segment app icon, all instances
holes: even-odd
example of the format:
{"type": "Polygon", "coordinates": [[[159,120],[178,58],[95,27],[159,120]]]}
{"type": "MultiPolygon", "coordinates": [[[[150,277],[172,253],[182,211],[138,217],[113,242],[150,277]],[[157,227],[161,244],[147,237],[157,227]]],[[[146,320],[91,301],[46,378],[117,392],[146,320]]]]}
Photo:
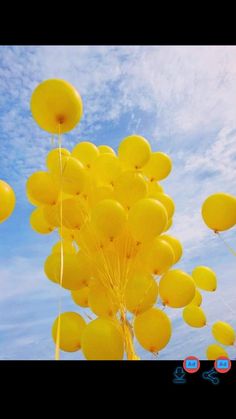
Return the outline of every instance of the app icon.
{"type": "Polygon", "coordinates": [[[204,379],[209,381],[213,384],[215,385],[219,384],[220,381],[218,377],[216,376],[217,374],[216,370],[213,367],[211,370],[203,372],[202,377],[204,379]]]}
{"type": "Polygon", "coordinates": [[[186,382],[185,376],[186,374],[182,367],[177,367],[174,372],[173,374],[174,376],[173,383],[176,384],[185,384],[186,382]]]}
{"type": "Polygon", "coordinates": [[[192,356],[186,357],[183,363],[183,367],[186,372],[191,373],[195,373],[199,370],[200,366],[200,362],[197,357],[192,356]]]}
{"type": "Polygon", "coordinates": [[[215,370],[220,373],[224,373],[228,372],[231,368],[231,362],[229,358],[225,357],[220,357],[216,359],[214,365],[215,370]]]}

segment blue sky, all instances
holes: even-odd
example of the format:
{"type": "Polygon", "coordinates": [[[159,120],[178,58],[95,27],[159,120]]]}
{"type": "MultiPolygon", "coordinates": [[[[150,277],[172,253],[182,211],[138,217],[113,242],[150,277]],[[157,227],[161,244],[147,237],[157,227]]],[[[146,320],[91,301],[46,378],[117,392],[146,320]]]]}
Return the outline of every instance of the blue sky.
{"type": "MultiPolygon", "coordinates": [[[[63,138],[63,145],[70,149],[79,141],[88,140],[98,144],[108,144],[116,148],[122,138],[133,133],[145,136],[150,142],[154,150],[160,150],[170,154],[173,161],[173,172],[163,183],[166,192],[174,198],[176,205],[174,223],[170,233],[179,238],[184,247],[184,255],[178,267],[190,272],[197,265],[206,265],[215,270],[218,278],[218,289],[216,293],[204,293],[203,306],[210,324],[217,320],[229,321],[236,328],[236,258],[230,254],[217,237],[210,232],[203,223],[200,212],[202,202],[209,194],[220,191],[236,194],[236,47],[55,47],[0,47],[0,178],[10,183],[16,192],[17,206],[11,218],[0,226],[0,359],[54,359],[54,346],[51,339],[51,325],[58,312],[58,297],[62,294],[63,310],[78,310],[66,291],[62,291],[44,277],[43,264],[57,238],[56,232],[49,236],[38,235],[30,229],[29,218],[32,208],[25,197],[25,185],[27,177],[34,171],[44,169],[45,155],[52,147],[49,135],[40,130],[31,117],[29,103],[33,89],[43,80],[56,77],[68,80],[80,91],[84,106],[84,115],[80,124],[63,138]]],[[[159,359],[181,359],[190,354],[204,359],[206,345],[214,342],[209,327],[199,330],[190,328],[181,320],[181,310],[166,309],[173,322],[173,334],[170,344],[159,354],[159,359]]],[[[236,249],[236,229],[224,233],[225,239],[236,249]]],[[[81,352],[73,354],[62,353],[62,359],[82,359],[81,352]]],[[[136,345],[143,359],[153,358],[136,345]]],[[[228,354],[236,358],[236,349],[232,348],[228,354]]]]}

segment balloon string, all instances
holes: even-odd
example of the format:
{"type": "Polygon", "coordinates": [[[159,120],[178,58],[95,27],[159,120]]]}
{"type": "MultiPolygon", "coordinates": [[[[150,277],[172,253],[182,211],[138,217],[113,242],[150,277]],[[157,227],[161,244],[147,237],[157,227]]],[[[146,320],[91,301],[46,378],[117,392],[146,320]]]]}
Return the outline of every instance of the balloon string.
{"type": "MultiPolygon", "coordinates": [[[[63,230],[62,219],[63,212],[62,203],[62,162],[61,141],[61,134],[60,125],[59,123],[58,134],[59,158],[60,164],[60,224],[61,234],[63,230]]],[[[60,359],[60,338],[61,320],[60,322],[62,307],[62,298],[61,293],[59,297],[58,308],[58,323],[56,339],[55,357],[55,361],[60,359]]],[[[59,284],[62,289],[63,272],[64,262],[63,242],[63,238],[61,238],[60,243],[60,282],[59,284]]]]}
{"type": "Polygon", "coordinates": [[[223,237],[219,232],[215,232],[216,235],[217,233],[217,235],[224,244],[229,251],[235,256],[236,256],[236,253],[234,249],[227,243],[223,237]]]}

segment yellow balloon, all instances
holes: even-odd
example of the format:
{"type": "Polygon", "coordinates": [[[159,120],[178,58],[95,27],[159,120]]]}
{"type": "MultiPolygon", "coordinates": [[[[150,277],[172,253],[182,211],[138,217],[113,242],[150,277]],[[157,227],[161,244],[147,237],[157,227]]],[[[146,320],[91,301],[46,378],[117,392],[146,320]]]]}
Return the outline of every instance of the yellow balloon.
{"type": "Polygon", "coordinates": [[[147,193],[147,186],[145,180],[141,174],[134,171],[125,171],[114,181],[114,197],[125,207],[129,209],[135,202],[141,199],[146,197],[147,193]]]}
{"type": "Polygon", "coordinates": [[[135,335],[138,341],[143,348],[151,352],[157,352],[163,349],[168,343],[171,337],[172,330],[170,320],[166,314],[162,311],[156,308],[152,308],[135,317],[134,324],[134,329],[135,335]]]}
{"type": "Polygon", "coordinates": [[[30,203],[31,204],[34,206],[41,206],[42,204],[38,201],[33,198],[32,197],[26,190],[26,195],[28,200],[30,203]]]}
{"type": "Polygon", "coordinates": [[[175,308],[179,308],[184,307],[190,303],[193,299],[195,294],[196,287],[194,282],[191,276],[186,273],[182,271],[177,269],[173,269],[164,274],[161,279],[159,285],[159,290],[160,296],[164,304],[171,307],[175,308]]]}
{"type": "MultiPolygon", "coordinates": [[[[81,288],[88,284],[91,274],[91,269],[87,260],[81,253],[81,250],[77,255],[67,253],[63,254],[63,268],[62,281],[61,286],[66,289],[71,290],[76,290],[81,288]]],[[[52,281],[60,284],[61,276],[61,269],[62,259],[60,253],[54,253],[49,255],[45,262],[44,269],[46,276],[52,281]]]]}
{"type": "Polygon", "coordinates": [[[200,292],[199,293],[198,289],[196,289],[195,295],[192,301],[191,301],[190,305],[201,306],[202,302],[202,296],[200,292]]]}
{"type": "Polygon", "coordinates": [[[60,206],[57,202],[57,204],[51,205],[47,205],[43,206],[43,211],[45,220],[52,226],[57,227],[60,225],[60,206]]]}
{"type": "Polygon", "coordinates": [[[158,201],[154,199],[149,198],[145,198],[136,202],[132,207],[129,212],[128,219],[128,223],[131,231],[137,241],[142,242],[147,241],[162,233],[166,225],[168,216],[165,207],[158,201]]]}
{"type": "Polygon", "coordinates": [[[167,242],[171,247],[174,253],[174,264],[176,264],[181,258],[183,251],[182,245],[181,244],[179,240],[172,236],[168,235],[161,235],[160,238],[161,239],[167,242]]]}
{"type": "Polygon", "coordinates": [[[224,231],[229,229],[233,227],[236,223],[236,197],[232,195],[224,193],[217,193],[208,197],[204,202],[202,206],[202,216],[205,223],[208,227],[216,232],[220,231],[224,231]]]}
{"type": "Polygon", "coordinates": [[[125,225],[126,221],[126,214],[124,209],[119,202],[114,200],[107,199],[102,201],[101,201],[93,208],[92,213],[92,221],[99,235],[112,241],[116,237],[121,233],[125,225]]]}
{"type": "Polygon", "coordinates": [[[166,210],[167,211],[168,219],[170,219],[173,217],[175,209],[175,205],[173,199],[168,195],[164,193],[156,193],[155,199],[156,199],[162,203],[166,210]]]}
{"type": "Polygon", "coordinates": [[[52,329],[52,335],[55,345],[57,341],[57,334],[58,332],[59,344],[60,349],[66,352],[73,352],[77,351],[81,349],[81,338],[86,326],[86,323],[82,317],[78,313],[72,312],[64,312],[57,317],[53,324],[52,329]],[[59,325],[59,331],[57,330],[59,325]]]}
{"type": "Polygon", "coordinates": [[[67,149],[63,148],[57,148],[50,150],[50,151],[47,155],[46,161],[46,165],[49,171],[51,172],[55,172],[60,173],[60,156],[63,157],[69,157],[71,153],[67,149]]]}
{"type": "Polygon", "coordinates": [[[71,293],[73,301],[78,305],[85,308],[88,307],[89,307],[88,300],[89,290],[90,292],[89,287],[85,286],[87,287],[80,288],[82,289],[72,291],[71,293]]]}
{"type": "Polygon", "coordinates": [[[31,110],[33,117],[39,126],[44,130],[54,134],[63,133],[70,131],[75,127],[82,117],[83,107],[81,97],[75,88],[69,83],[60,79],[49,79],[39,84],[34,91],[31,98],[31,110]]]}
{"type": "Polygon", "coordinates": [[[121,172],[121,167],[119,159],[114,155],[107,153],[105,154],[101,154],[97,159],[94,164],[94,168],[93,171],[94,175],[100,184],[108,184],[113,186],[115,181],[120,174],[121,172]]]}
{"type": "Polygon", "coordinates": [[[85,170],[83,164],[79,160],[71,156],[62,156],[61,160],[56,161],[56,158],[54,158],[54,167],[50,170],[54,178],[62,188],[63,192],[69,194],[77,195],[81,194],[84,189],[85,185],[85,170]]]}
{"type": "Polygon", "coordinates": [[[139,251],[139,246],[129,230],[126,226],[122,232],[114,241],[115,251],[116,253],[121,259],[123,261],[126,259],[130,259],[135,257],[139,251]]]}
{"type": "Polygon", "coordinates": [[[156,238],[146,245],[143,252],[145,268],[154,275],[161,275],[165,272],[170,269],[174,262],[174,253],[171,246],[165,241],[160,238],[156,238]]]}
{"type": "Polygon", "coordinates": [[[151,198],[156,198],[156,195],[160,193],[164,193],[164,188],[157,182],[152,181],[148,181],[147,184],[148,191],[147,196],[151,198]]]}
{"type": "Polygon", "coordinates": [[[84,207],[82,200],[78,198],[72,198],[70,199],[66,199],[62,201],[62,223],[66,228],[71,229],[80,229],[86,220],[87,218],[86,210],[84,207]]]}
{"type": "Polygon", "coordinates": [[[7,220],[11,215],[15,207],[15,203],[16,199],[15,198],[15,194],[13,190],[9,184],[2,180],[0,180],[0,223],[1,223],[7,220]]]}
{"type": "Polygon", "coordinates": [[[83,334],[82,339],[82,350],[84,355],[87,360],[122,360],[124,353],[124,342],[123,337],[119,329],[115,323],[111,320],[106,318],[97,318],[89,323],[86,327],[83,334]]]}
{"type": "Polygon", "coordinates": [[[172,167],[172,162],[170,158],[167,154],[160,152],[153,152],[151,155],[149,160],[143,169],[143,171],[148,178],[152,181],[158,181],[164,179],[170,174],[172,167]]]}
{"type": "Polygon", "coordinates": [[[148,161],[150,157],[151,153],[151,148],[149,143],[144,137],[137,135],[132,135],[123,139],[120,144],[118,150],[118,155],[122,163],[127,167],[134,169],[139,169],[143,167],[148,161]]]}
{"type": "Polygon", "coordinates": [[[149,274],[140,272],[136,272],[129,278],[125,290],[125,304],[127,309],[133,314],[137,315],[143,312],[152,307],[155,303],[157,299],[158,295],[158,285],[154,278],[149,274]]]}
{"type": "Polygon", "coordinates": [[[102,145],[98,146],[98,149],[101,155],[102,154],[107,153],[115,155],[115,153],[113,149],[112,148],[112,147],[105,145],[102,145]]]}
{"type": "Polygon", "coordinates": [[[44,214],[44,210],[43,207],[38,207],[32,212],[30,218],[30,222],[31,228],[35,231],[40,234],[47,234],[51,233],[54,229],[54,227],[50,224],[49,224],[45,218],[44,214]]]}
{"type": "Polygon", "coordinates": [[[28,179],[26,185],[26,190],[28,195],[41,204],[45,204],[50,205],[56,204],[58,198],[59,190],[59,185],[55,182],[50,174],[46,172],[42,171],[38,171],[31,175],[28,179]]]}
{"type": "Polygon", "coordinates": [[[212,325],[212,334],[215,339],[216,340],[220,343],[224,345],[229,346],[234,345],[236,337],[235,332],[232,326],[229,324],[225,322],[221,321],[218,321],[212,325]]]}
{"type": "Polygon", "coordinates": [[[63,239],[65,240],[59,241],[52,247],[52,253],[61,253],[61,248],[63,248],[63,253],[76,254],[76,249],[74,246],[72,241],[63,239]]]}
{"type": "Polygon", "coordinates": [[[183,311],[183,318],[186,323],[190,326],[196,328],[200,328],[205,326],[206,324],[206,317],[204,311],[199,307],[195,305],[191,304],[187,306],[186,306],[183,311]]]}
{"type": "Polygon", "coordinates": [[[192,272],[192,276],[194,280],[197,287],[203,290],[212,292],[216,290],[217,286],[217,280],[216,275],[214,271],[208,267],[204,266],[197,266],[192,272]]]}
{"type": "Polygon", "coordinates": [[[101,283],[98,281],[93,281],[90,285],[90,289],[88,297],[88,302],[89,306],[94,313],[98,316],[105,317],[114,317],[117,312],[118,308],[117,304],[114,300],[114,298],[111,294],[110,290],[101,283]]]}
{"type": "Polygon", "coordinates": [[[215,360],[220,357],[225,357],[229,358],[228,354],[225,350],[225,349],[220,346],[216,344],[213,344],[209,345],[206,351],[207,359],[210,360],[215,360]]]}
{"type": "Polygon", "coordinates": [[[91,169],[91,168],[98,157],[99,153],[98,149],[94,143],[88,142],[84,141],[86,142],[81,142],[76,145],[72,151],[72,156],[78,159],[87,169],[91,169]]]}

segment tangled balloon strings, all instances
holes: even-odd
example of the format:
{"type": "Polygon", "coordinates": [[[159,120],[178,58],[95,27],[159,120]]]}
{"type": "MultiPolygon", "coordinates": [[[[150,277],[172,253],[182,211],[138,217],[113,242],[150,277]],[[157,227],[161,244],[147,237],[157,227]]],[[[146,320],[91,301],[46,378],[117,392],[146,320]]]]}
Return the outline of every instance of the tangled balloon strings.
{"type": "MultiPolygon", "coordinates": [[[[27,197],[36,207],[31,216],[31,227],[40,234],[47,234],[57,228],[60,236],[60,242],[55,244],[45,263],[45,272],[47,277],[62,288],[70,290],[73,301],[82,307],[89,307],[97,317],[93,319],[88,315],[90,323],[86,324],[82,316],[74,312],[62,312],[62,301],[60,296],[58,316],[53,325],[52,333],[56,348],[55,358],[59,359],[61,350],[71,352],[82,349],[86,359],[123,359],[124,349],[128,360],[139,359],[134,349],[133,341],[134,335],[142,347],[156,357],[169,342],[171,335],[171,322],[165,311],[165,307],[182,308],[183,319],[189,326],[197,328],[209,326],[215,339],[225,345],[235,345],[235,332],[228,323],[217,322],[210,326],[201,307],[202,298],[198,288],[212,293],[217,287],[216,275],[209,267],[197,266],[190,275],[178,269],[171,269],[182,257],[182,247],[179,241],[165,232],[171,227],[175,207],[173,201],[158,182],[166,178],[171,170],[171,159],[163,152],[153,152],[147,140],[139,135],[131,135],[120,142],[117,156],[111,147],[106,145],[97,147],[90,142],[82,142],[76,145],[71,153],[62,147],[61,134],[70,131],[80,120],[82,113],[82,101],[77,91],[67,82],[57,79],[44,81],[34,91],[31,102],[32,114],[39,126],[49,132],[58,135],[58,148],[51,151],[47,158],[47,172],[36,172],[27,180],[27,197]],[[153,307],[160,295],[162,308],[153,307]],[[133,316],[129,321],[128,312],[133,316]]],[[[218,219],[215,214],[215,206],[221,198],[218,193],[213,205],[211,200],[204,206],[203,215],[213,230],[221,231],[236,223],[234,212],[236,199],[224,195],[231,216],[218,219]]],[[[218,355],[226,353],[222,347],[211,344],[207,350],[207,358],[212,359],[218,355]]]]}

